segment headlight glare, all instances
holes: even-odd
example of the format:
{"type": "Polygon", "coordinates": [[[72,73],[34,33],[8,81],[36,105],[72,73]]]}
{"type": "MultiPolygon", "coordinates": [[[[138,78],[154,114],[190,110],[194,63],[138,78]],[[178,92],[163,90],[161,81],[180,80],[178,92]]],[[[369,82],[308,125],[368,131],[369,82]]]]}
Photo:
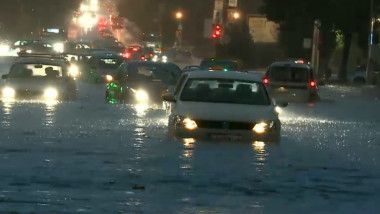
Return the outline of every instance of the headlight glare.
{"type": "Polygon", "coordinates": [[[69,72],[71,76],[75,78],[79,76],[79,68],[75,65],[71,65],[69,72]]]}
{"type": "Polygon", "coordinates": [[[138,102],[147,102],[149,100],[149,96],[147,92],[143,90],[136,90],[135,93],[135,97],[138,102]]]}
{"type": "Polygon", "coordinates": [[[255,124],[254,128],[252,129],[255,133],[260,134],[265,134],[263,133],[267,132],[269,125],[268,127],[268,123],[264,122],[260,122],[260,123],[255,124]]]}
{"type": "Polygon", "coordinates": [[[8,98],[14,98],[16,93],[14,89],[9,87],[7,87],[3,89],[2,92],[3,97],[8,98]]]}
{"type": "Polygon", "coordinates": [[[58,91],[56,89],[52,88],[47,88],[49,89],[45,89],[44,94],[44,98],[49,100],[53,100],[58,98],[58,91]]]}
{"type": "Polygon", "coordinates": [[[53,47],[54,51],[61,53],[65,52],[64,51],[64,44],[62,43],[56,43],[52,45],[54,46],[53,47]]]}
{"type": "Polygon", "coordinates": [[[182,122],[185,128],[189,130],[194,130],[198,128],[198,127],[195,121],[189,118],[184,118],[182,122]]]}
{"type": "Polygon", "coordinates": [[[105,77],[108,82],[114,81],[113,80],[113,76],[111,75],[106,75],[105,77]]]}

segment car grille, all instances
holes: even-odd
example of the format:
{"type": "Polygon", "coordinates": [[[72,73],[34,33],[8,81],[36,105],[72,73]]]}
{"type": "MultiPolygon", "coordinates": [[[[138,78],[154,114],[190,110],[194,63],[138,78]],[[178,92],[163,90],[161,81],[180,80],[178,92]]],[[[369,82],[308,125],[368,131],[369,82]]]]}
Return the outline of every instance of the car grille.
{"type": "Polygon", "coordinates": [[[43,92],[42,91],[28,90],[17,90],[16,93],[19,96],[37,96],[43,94],[43,92]]]}
{"type": "Polygon", "coordinates": [[[199,128],[221,129],[228,130],[252,130],[255,124],[254,123],[240,122],[221,121],[217,121],[201,120],[196,120],[196,122],[199,128]]]}

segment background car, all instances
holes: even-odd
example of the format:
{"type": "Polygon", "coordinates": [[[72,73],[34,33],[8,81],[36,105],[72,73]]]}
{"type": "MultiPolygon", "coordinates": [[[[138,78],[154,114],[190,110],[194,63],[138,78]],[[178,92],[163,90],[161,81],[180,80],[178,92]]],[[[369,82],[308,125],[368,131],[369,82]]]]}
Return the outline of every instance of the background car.
{"type": "Polygon", "coordinates": [[[118,70],[115,77],[115,80],[108,85],[106,91],[106,101],[111,103],[135,102],[140,103],[157,103],[162,102],[161,94],[174,90],[175,85],[182,72],[178,66],[172,63],[164,63],[145,61],[129,61],[123,63],[118,70]]]}
{"type": "Polygon", "coordinates": [[[82,78],[84,81],[96,83],[108,83],[112,81],[115,75],[117,70],[122,63],[126,60],[124,57],[117,53],[112,51],[96,50],[98,51],[93,51],[86,57],[82,57],[82,59],[79,63],[81,72],[82,74],[82,78]]]}
{"type": "Polygon", "coordinates": [[[319,100],[319,92],[318,88],[317,83],[312,70],[309,65],[301,63],[290,61],[291,62],[286,61],[284,62],[276,62],[271,64],[268,69],[263,80],[271,97],[277,100],[290,102],[295,101],[310,102],[314,102],[319,100]]]}
{"type": "Polygon", "coordinates": [[[200,69],[203,70],[215,70],[234,71],[239,71],[241,67],[238,61],[229,59],[221,59],[210,58],[206,59],[203,59],[200,64],[200,69]]]}
{"type": "Polygon", "coordinates": [[[74,79],[69,75],[70,71],[70,66],[68,62],[61,58],[47,58],[29,56],[19,58],[11,67],[9,74],[2,75],[2,79],[6,79],[6,83],[2,91],[2,96],[3,100],[6,99],[33,98],[47,100],[72,100],[76,99],[76,92],[77,88],[74,79]]]}
{"type": "Polygon", "coordinates": [[[265,87],[260,78],[255,75],[232,71],[228,72],[199,71],[195,72],[186,73],[182,76],[174,93],[163,95],[164,100],[171,102],[172,107],[169,118],[169,132],[176,137],[183,138],[201,138],[219,140],[226,139],[256,141],[276,142],[280,141],[281,124],[271,100],[268,95],[265,87]]]}
{"type": "Polygon", "coordinates": [[[20,53],[25,53],[32,54],[30,53],[37,54],[51,54],[55,53],[55,51],[53,45],[49,43],[41,41],[42,40],[18,40],[20,41],[16,41],[12,47],[12,50],[16,52],[17,53],[22,52],[20,53]]]}

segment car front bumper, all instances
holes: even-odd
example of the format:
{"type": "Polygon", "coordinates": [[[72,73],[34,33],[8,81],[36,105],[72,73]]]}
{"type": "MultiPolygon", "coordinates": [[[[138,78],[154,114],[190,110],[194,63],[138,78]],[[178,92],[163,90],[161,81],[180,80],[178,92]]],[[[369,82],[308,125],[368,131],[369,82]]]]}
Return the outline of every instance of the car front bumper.
{"type": "Polygon", "coordinates": [[[247,141],[251,142],[255,141],[272,142],[280,142],[281,136],[280,128],[274,131],[269,131],[263,134],[258,134],[252,131],[248,130],[223,130],[219,129],[201,128],[196,129],[191,131],[186,129],[182,127],[173,127],[171,132],[174,137],[181,138],[190,138],[210,140],[224,141],[222,140],[231,141],[247,141]]]}

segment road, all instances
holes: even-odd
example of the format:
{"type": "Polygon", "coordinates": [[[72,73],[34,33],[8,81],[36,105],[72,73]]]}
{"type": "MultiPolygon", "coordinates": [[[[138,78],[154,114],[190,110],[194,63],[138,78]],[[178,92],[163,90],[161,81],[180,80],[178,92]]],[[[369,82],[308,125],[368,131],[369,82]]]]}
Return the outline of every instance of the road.
{"type": "Polygon", "coordinates": [[[193,213],[343,213],[377,214],[380,200],[380,89],[368,87],[326,86],[321,88],[323,101],[314,105],[298,103],[292,104],[281,113],[283,128],[281,144],[256,144],[249,142],[207,142],[188,139],[181,141],[168,138],[166,113],[160,106],[128,105],[109,105],[104,102],[104,86],[80,84],[79,100],[75,102],[50,104],[32,102],[0,103],[0,213],[193,213]]]}

